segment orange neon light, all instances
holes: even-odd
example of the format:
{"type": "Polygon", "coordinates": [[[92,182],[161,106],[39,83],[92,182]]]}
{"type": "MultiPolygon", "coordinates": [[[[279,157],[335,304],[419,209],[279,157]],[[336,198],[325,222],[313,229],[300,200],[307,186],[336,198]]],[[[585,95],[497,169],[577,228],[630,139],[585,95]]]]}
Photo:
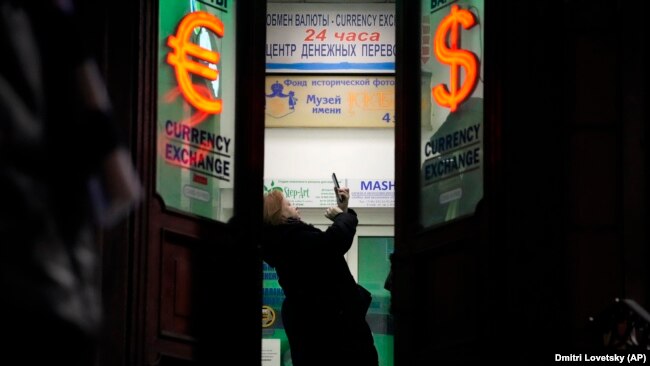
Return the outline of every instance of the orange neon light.
{"type": "Polygon", "coordinates": [[[200,111],[211,114],[220,114],[222,110],[222,100],[217,98],[207,98],[195,89],[189,74],[192,73],[210,80],[217,80],[219,71],[210,68],[204,64],[191,60],[188,56],[214,64],[218,63],[220,59],[220,54],[203,48],[190,42],[190,37],[195,27],[203,27],[209,29],[221,38],[224,34],[224,25],[218,18],[208,12],[198,11],[187,14],[179,23],[176,35],[169,36],[167,43],[172,49],[167,57],[167,63],[175,68],[175,73],[179,88],[186,101],[200,111]]]}
{"type": "MultiPolygon", "coordinates": [[[[185,124],[193,127],[203,122],[210,114],[207,113],[201,110],[197,110],[196,112],[189,117],[180,121],[181,124],[185,124]]],[[[170,103],[174,101],[181,93],[179,87],[174,87],[165,94],[163,98],[166,102],[170,103]]],[[[200,84],[193,84],[193,88],[198,92],[206,97],[206,98],[211,99],[210,91],[207,86],[200,84]]]]}
{"type": "MultiPolygon", "coordinates": [[[[196,112],[187,118],[180,121],[179,124],[183,125],[187,125],[193,127],[198,125],[202,123],[209,115],[209,114],[201,110],[197,110],[196,112]]],[[[171,102],[175,100],[181,92],[178,87],[174,87],[165,94],[162,98],[167,102],[171,102]]],[[[207,86],[200,84],[194,84],[193,86],[199,93],[204,95],[207,98],[211,98],[210,90],[207,86]]],[[[209,141],[205,141],[199,145],[199,149],[202,150],[212,151],[211,145],[209,141]]],[[[197,163],[201,161],[205,160],[208,155],[204,155],[202,159],[197,157],[197,163]]],[[[164,152],[161,152],[161,155],[164,155],[164,152]]]]}
{"type": "Polygon", "coordinates": [[[471,29],[476,23],[474,15],[468,10],[460,9],[458,5],[452,5],[450,14],[443,19],[438,27],[434,39],[434,54],[440,62],[450,65],[450,91],[444,84],[440,84],[432,88],[432,96],[439,105],[450,108],[451,112],[456,111],[459,105],[467,99],[473,91],[477,83],[477,73],[479,62],[475,54],[466,50],[460,49],[459,25],[462,25],[464,29],[471,29]],[[460,66],[466,70],[465,80],[462,86],[460,84],[460,66]],[[449,34],[449,46],[447,43],[447,34],[449,34]]]}

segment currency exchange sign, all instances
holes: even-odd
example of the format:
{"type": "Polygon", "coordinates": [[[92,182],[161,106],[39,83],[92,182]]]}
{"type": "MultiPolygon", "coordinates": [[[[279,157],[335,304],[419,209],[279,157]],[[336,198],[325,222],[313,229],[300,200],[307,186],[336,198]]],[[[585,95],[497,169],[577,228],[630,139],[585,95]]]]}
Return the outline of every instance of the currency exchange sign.
{"type": "Polygon", "coordinates": [[[458,5],[452,5],[450,14],[445,17],[440,24],[436,32],[434,40],[434,51],[435,55],[440,62],[450,66],[450,86],[449,90],[445,85],[439,84],[431,90],[434,98],[439,105],[450,108],[451,112],[456,111],[459,105],[469,97],[476,86],[477,78],[477,69],[479,63],[475,54],[469,51],[460,48],[460,39],[459,34],[461,25],[464,29],[471,29],[476,23],[474,15],[466,9],[460,9],[458,5]],[[465,79],[461,86],[461,76],[460,67],[465,69],[465,79]],[[449,37],[449,44],[446,42],[449,37]]]}
{"type": "Polygon", "coordinates": [[[156,174],[156,192],[163,202],[165,208],[224,222],[231,218],[233,213],[234,162],[235,144],[235,94],[236,54],[230,50],[236,50],[236,10],[235,1],[196,1],[160,0],[158,51],[157,151],[156,174]]]}
{"type": "Polygon", "coordinates": [[[221,113],[222,103],[220,99],[207,98],[195,89],[190,78],[190,73],[198,75],[209,80],[217,80],[219,71],[211,68],[204,64],[192,60],[186,56],[191,56],[215,65],[219,62],[220,54],[204,48],[191,42],[190,38],[195,28],[200,27],[208,28],[220,38],[224,36],[224,26],[220,19],[208,12],[197,11],[186,15],[179,24],[176,36],[169,36],[167,45],[173,49],[168,55],[167,63],[175,68],[175,73],[181,92],[187,101],[196,108],[207,113],[217,114],[221,113]]]}
{"type": "Polygon", "coordinates": [[[428,91],[421,105],[421,131],[422,137],[420,159],[421,166],[420,223],[423,227],[430,227],[473,215],[483,196],[483,180],[484,152],[483,146],[484,116],[483,108],[484,92],[482,73],[484,49],[483,41],[485,0],[463,0],[445,1],[421,0],[421,34],[420,45],[421,78],[428,91]]]}

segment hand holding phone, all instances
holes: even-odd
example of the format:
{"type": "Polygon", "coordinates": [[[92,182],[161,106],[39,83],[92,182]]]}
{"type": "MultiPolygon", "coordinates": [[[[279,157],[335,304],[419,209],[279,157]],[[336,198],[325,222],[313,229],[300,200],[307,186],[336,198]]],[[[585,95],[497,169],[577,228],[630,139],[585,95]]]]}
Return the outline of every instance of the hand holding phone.
{"type": "Polygon", "coordinates": [[[332,179],[334,184],[336,197],[338,202],[343,202],[343,198],[341,196],[338,192],[338,190],[340,187],[335,173],[332,173],[332,179]]]}

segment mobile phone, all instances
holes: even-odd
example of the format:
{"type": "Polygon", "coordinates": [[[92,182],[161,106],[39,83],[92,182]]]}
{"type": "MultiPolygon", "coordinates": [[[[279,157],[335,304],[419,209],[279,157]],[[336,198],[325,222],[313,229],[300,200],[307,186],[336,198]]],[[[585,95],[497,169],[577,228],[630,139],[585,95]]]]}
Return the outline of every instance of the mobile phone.
{"type": "Polygon", "coordinates": [[[338,188],[340,188],[340,186],[338,182],[338,180],[335,173],[332,173],[332,180],[334,184],[335,188],[335,193],[339,202],[343,202],[343,201],[342,197],[338,194],[338,188]]]}

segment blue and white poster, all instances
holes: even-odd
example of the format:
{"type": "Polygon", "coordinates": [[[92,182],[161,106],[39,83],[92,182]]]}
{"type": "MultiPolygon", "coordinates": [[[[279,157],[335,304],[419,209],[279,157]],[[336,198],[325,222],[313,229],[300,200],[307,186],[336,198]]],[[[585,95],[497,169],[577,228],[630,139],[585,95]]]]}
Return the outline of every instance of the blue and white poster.
{"type": "Polygon", "coordinates": [[[271,73],[275,72],[290,73],[395,73],[395,4],[349,4],[345,3],[323,4],[269,3],[267,7],[266,27],[267,31],[266,52],[266,72],[271,73]]]}

